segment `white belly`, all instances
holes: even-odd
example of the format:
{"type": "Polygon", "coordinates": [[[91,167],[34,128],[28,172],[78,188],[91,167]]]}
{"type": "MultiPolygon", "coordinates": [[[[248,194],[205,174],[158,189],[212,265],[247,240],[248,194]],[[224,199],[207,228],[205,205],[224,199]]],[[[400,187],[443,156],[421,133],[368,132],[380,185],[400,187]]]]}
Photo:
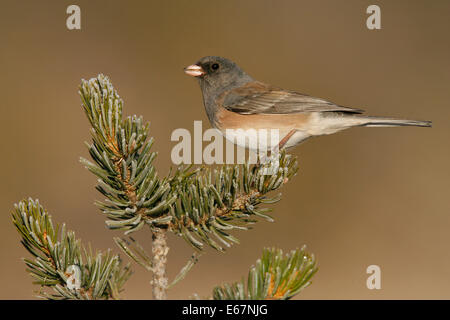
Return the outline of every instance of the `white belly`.
{"type": "Polygon", "coordinates": [[[311,136],[310,134],[304,131],[296,131],[291,137],[285,145],[286,148],[289,148],[297,145],[311,136]]]}
{"type": "MultiPolygon", "coordinates": [[[[229,130],[220,131],[225,138],[231,142],[241,147],[247,148],[254,151],[263,152],[267,152],[277,147],[282,139],[290,132],[288,131],[273,129],[261,129],[257,130],[253,129],[241,130],[243,129],[233,130],[227,129],[229,130]]],[[[303,131],[296,131],[290,138],[284,147],[291,147],[298,144],[310,136],[311,135],[303,131]]]]}
{"type": "Polygon", "coordinates": [[[273,149],[278,146],[281,140],[289,134],[292,129],[295,129],[296,131],[283,146],[288,148],[297,145],[306,139],[312,136],[316,136],[332,134],[358,124],[357,118],[347,117],[343,117],[339,115],[334,116],[330,115],[324,117],[318,112],[313,114],[308,123],[304,123],[301,127],[289,129],[231,129],[219,130],[226,139],[239,146],[247,148],[251,150],[265,152],[273,149]]]}

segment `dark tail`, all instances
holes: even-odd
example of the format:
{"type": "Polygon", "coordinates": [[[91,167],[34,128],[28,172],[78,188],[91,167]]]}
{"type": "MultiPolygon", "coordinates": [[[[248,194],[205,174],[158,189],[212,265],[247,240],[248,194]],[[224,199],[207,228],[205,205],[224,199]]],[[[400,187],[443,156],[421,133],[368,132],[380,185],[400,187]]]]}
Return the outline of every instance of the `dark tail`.
{"type": "Polygon", "coordinates": [[[416,120],[396,119],[392,118],[374,117],[362,117],[358,116],[359,119],[362,120],[361,126],[372,127],[384,127],[407,126],[430,127],[432,127],[432,121],[420,121],[416,120]]]}

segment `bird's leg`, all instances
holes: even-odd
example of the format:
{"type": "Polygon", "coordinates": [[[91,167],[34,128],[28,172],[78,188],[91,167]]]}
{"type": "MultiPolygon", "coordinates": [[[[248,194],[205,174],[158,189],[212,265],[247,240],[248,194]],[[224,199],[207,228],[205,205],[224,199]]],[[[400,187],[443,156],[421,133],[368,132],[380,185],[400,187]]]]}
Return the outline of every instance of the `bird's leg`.
{"type": "Polygon", "coordinates": [[[259,157],[257,158],[260,158],[260,162],[259,165],[269,162],[273,155],[276,154],[274,155],[278,154],[279,150],[281,150],[289,140],[296,131],[296,129],[292,129],[287,135],[282,138],[276,147],[272,148],[270,152],[270,156],[265,155],[261,158],[259,157]]]}
{"type": "Polygon", "coordinates": [[[296,131],[296,129],[292,129],[279,143],[278,146],[278,150],[281,150],[283,147],[288,141],[296,131]]]}

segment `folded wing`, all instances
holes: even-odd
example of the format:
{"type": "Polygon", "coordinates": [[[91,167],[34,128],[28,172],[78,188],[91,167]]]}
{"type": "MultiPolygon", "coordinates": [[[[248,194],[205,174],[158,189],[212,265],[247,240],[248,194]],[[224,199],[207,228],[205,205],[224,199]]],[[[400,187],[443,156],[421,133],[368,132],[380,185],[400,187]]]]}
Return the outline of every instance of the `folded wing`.
{"type": "Polygon", "coordinates": [[[340,106],[326,100],[309,96],[292,91],[285,90],[278,88],[259,82],[251,82],[246,85],[229,91],[218,99],[218,103],[228,110],[242,114],[284,114],[308,112],[334,112],[357,113],[362,113],[363,110],[340,106]]]}

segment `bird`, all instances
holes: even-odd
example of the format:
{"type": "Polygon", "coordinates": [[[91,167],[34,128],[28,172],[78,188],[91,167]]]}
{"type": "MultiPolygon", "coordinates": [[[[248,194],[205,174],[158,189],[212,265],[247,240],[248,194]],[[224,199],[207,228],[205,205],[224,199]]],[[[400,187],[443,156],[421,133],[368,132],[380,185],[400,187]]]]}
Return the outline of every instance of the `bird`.
{"type": "Polygon", "coordinates": [[[423,121],[371,116],[363,115],[364,110],[342,106],[327,100],[284,89],[255,80],[235,63],[228,59],[217,56],[207,56],[200,59],[195,63],[184,68],[185,73],[196,78],[200,86],[207,116],[212,126],[220,131],[225,138],[242,147],[253,149],[261,148],[270,149],[290,148],[296,146],[310,137],[332,134],[353,127],[387,127],[408,126],[431,127],[431,121],[423,121]],[[255,141],[258,130],[271,130],[277,132],[274,139],[266,139],[258,144],[255,141]]]}

